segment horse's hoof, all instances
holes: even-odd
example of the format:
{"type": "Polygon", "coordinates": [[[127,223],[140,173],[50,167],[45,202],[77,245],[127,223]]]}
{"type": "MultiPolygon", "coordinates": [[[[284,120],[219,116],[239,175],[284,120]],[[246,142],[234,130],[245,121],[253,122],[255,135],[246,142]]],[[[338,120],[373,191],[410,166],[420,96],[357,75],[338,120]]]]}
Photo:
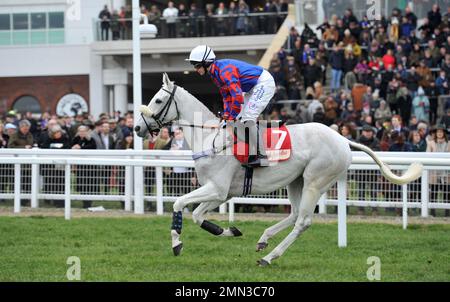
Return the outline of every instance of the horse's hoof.
{"type": "Polygon", "coordinates": [[[239,237],[243,235],[237,228],[232,226],[232,227],[229,228],[229,229],[232,233],[234,237],[239,237]]]}
{"type": "Polygon", "coordinates": [[[257,261],[258,266],[263,267],[269,266],[270,264],[270,263],[263,259],[261,259],[257,261]]]}
{"type": "Polygon", "coordinates": [[[180,255],[183,248],[183,244],[181,242],[180,244],[174,247],[173,246],[173,250],[174,256],[178,256],[180,255]]]}
{"type": "Polygon", "coordinates": [[[268,243],[264,242],[259,242],[258,244],[257,242],[256,252],[259,252],[265,249],[266,247],[267,249],[268,243]]]}

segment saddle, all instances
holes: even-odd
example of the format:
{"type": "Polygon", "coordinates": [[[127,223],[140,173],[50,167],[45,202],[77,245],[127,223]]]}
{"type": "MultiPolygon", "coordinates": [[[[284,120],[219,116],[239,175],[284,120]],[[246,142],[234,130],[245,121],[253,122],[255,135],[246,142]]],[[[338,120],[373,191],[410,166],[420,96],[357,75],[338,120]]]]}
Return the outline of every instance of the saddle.
{"type": "MultiPolygon", "coordinates": [[[[288,130],[284,124],[276,126],[268,124],[258,131],[264,131],[263,135],[264,145],[269,162],[273,163],[285,161],[289,159],[291,155],[291,148],[292,150],[290,135],[288,130]]],[[[233,150],[233,154],[237,160],[241,163],[245,170],[243,189],[242,195],[245,197],[251,194],[254,168],[247,165],[249,161],[249,144],[243,141],[239,141],[237,135],[233,136],[234,141],[233,150]]]]}
{"type": "MultiPolygon", "coordinates": [[[[258,131],[264,131],[262,136],[264,141],[264,145],[269,162],[273,163],[285,161],[289,159],[291,155],[291,141],[289,131],[285,125],[277,126],[270,125],[258,131]]],[[[248,143],[238,140],[237,136],[234,136],[233,154],[240,163],[245,166],[248,162],[249,152],[249,148],[248,143]]]]}

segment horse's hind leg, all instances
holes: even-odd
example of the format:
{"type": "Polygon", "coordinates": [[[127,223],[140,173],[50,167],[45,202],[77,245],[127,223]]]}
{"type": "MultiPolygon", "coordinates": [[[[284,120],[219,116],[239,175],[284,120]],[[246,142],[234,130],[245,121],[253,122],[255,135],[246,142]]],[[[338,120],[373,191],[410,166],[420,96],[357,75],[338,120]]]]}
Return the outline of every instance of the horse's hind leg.
{"type": "Polygon", "coordinates": [[[288,236],[273,250],[266,256],[257,263],[263,266],[271,263],[271,261],[275,259],[280,257],[295,240],[311,225],[313,212],[317,202],[318,202],[320,195],[320,191],[312,186],[305,186],[303,192],[299,210],[299,214],[296,220],[294,228],[288,236]]]}
{"type": "Polygon", "coordinates": [[[298,217],[295,223],[294,229],[291,232],[275,249],[266,256],[257,262],[262,266],[270,264],[272,260],[280,257],[287,249],[303,232],[309,228],[312,222],[313,213],[321,195],[328,190],[337,179],[339,175],[335,174],[327,175],[326,171],[322,171],[322,175],[312,180],[305,179],[305,183],[303,188],[298,217]]]}
{"type": "Polygon", "coordinates": [[[256,248],[257,253],[258,252],[264,249],[268,246],[268,240],[273,237],[277,234],[295,223],[297,219],[299,211],[299,207],[302,194],[303,182],[303,177],[300,177],[287,186],[288,196],[289,200],[291,204],[291,211],[290,215],[281,221],[274,225],[266,229],[258,241],[256,248]]]}
{"type": "Polygon", "coordinates": [[[204,202],[199,205],[194,211],[192,216],[195,223],[199,225],[203,229],[214,235],[219,236],[235,237],[242,236],[242,234],[237,228],[233,227],[228,228],[224,230],[223,228],[205,219],[204,216],[207,212],[216,208],[222,204],[222,201],[215,202],[204,202]]]}

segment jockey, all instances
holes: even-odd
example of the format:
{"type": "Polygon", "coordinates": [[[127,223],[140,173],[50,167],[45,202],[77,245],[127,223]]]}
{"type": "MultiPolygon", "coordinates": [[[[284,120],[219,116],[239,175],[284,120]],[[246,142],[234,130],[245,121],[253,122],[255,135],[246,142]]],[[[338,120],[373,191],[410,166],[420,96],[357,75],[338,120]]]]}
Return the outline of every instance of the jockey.
{"type": "Polygon", "coordinates": [[[244,125],[248,132],[249,155],[248,165],[253,167],[266,166],[268,162],[263,143],[263,139],[257,128],[257,119],[266,107],[274,95],[276,87],[272,75],[261,67],[250,64],[242,61],[231,59],[216,60],[216,56],[211,48],[205,45],[201,45],[194,48],[191,52],[188,61],[192,64],[197,72],[202,76],[208,73],[211,77],[216,86],[218,86],[224,102],[224,109],[222,117],[223,121],[222,125],[226,125],[227,121],[231,123],[235,121],[239,124],[244,125]]]}

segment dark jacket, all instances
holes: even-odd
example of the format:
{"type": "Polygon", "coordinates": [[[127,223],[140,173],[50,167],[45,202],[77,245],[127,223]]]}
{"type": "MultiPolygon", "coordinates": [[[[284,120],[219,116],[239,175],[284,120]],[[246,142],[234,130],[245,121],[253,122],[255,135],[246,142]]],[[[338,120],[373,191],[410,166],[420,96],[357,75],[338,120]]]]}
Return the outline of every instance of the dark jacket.
{"type": "Polygon", "coordinates": [[[330,56],[329,61],[330,64],[333,69],[338,70],[343,70],[344,52],[341,50],[338,51],[333,51],[330,56]]]}
{"type": "Polygon", "coordinates": [[[372,138],[373,139],[369,139],[363,135],[362,134],[358,142],[370,148],[374,151],[380,151],[380,144],[378,140],[374,135],[372,138]]]}
{"type": "Polygon", "coordinates": [[[70,146],[70,141],[67,135],[63,134],[60,139],[56,139],[48,137],[48,139],[41,144],[41,148],[48,149],[70,149],[71,145],[70,146]]]}
{"type": "Polygon", "coordinates": [[[24,135],[19,131],[18,131],[11,136],[8,142],[8,148],[25,148],[25,146],[30,145],[28,146],[33,146],[34,140],[32,135],[30,131],[25,135],[24,135]]]}
{"type": "Polygon", "coordinates": [[[78,144],[81,148],[82,149],[96,149],[97,147],[95,142],[93,138],[88,139],[86,138],[80,138],[80,136],[75,136],[73,140],[72,139],[71,147],[78,144]]]}

